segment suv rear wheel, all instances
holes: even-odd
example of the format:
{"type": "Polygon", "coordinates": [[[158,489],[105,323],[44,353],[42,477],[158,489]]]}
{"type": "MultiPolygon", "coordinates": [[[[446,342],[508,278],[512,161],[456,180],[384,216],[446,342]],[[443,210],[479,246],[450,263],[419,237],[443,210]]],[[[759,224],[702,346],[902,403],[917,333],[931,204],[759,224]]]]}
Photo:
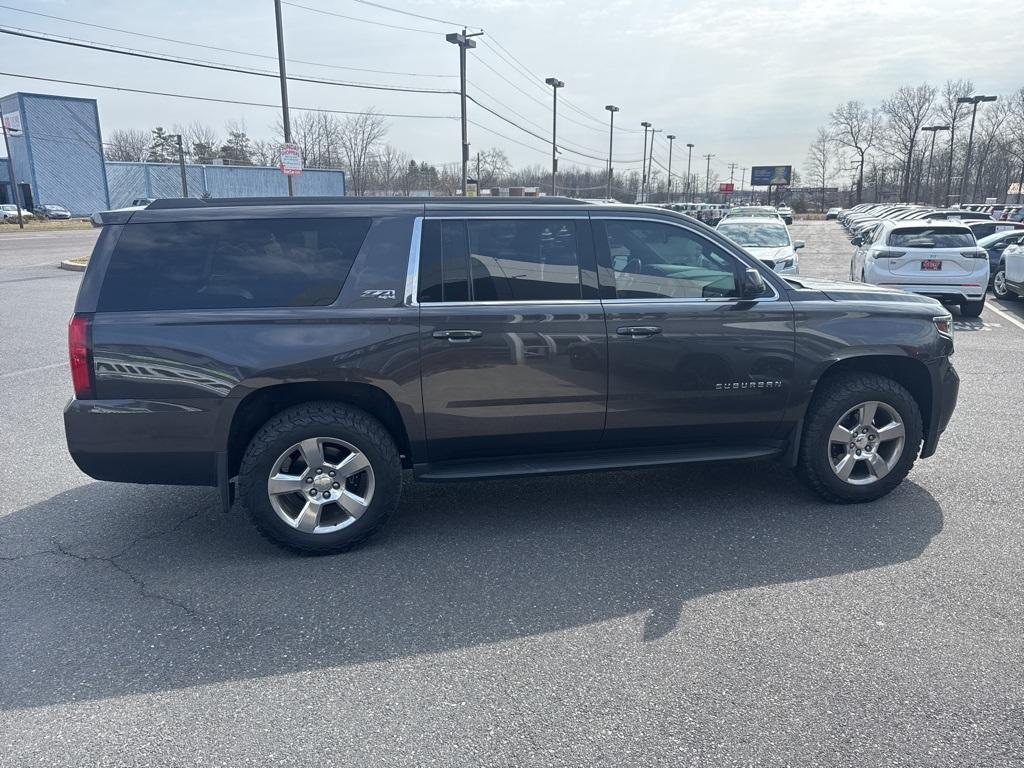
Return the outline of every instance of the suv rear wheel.
{"type": "Polygon", "coordinates": [[[916,459],[923,433],[920,411],[912,395],[896,382],[878,375],[859,374],[827,383],[815,396],[808,410],[797,466],[798,475],[813,490],[826,500],[839,503],[855,503],[875,500],[889,493],[906,477],[916,459]]]}
{"type": "Polygon", "coordinates": [[[985,299],[983,298],[976,301],[964,301],[959,303],[960,312],[962,316],[975,318],[981,315],[985,305],[985,299]]]}
{"type": "Polygon", "coordinates": [[[379,528],[398,504],[401,488],[401,464],[393,438],[381,423],[361,410],[339,403],[329,401],[308,403],[283,410],[265,423],[251,440],[243,459],[239,479],[240,500],[257,529],[274,543],[302,554],[333,554],[357,546],[379,528]]]}

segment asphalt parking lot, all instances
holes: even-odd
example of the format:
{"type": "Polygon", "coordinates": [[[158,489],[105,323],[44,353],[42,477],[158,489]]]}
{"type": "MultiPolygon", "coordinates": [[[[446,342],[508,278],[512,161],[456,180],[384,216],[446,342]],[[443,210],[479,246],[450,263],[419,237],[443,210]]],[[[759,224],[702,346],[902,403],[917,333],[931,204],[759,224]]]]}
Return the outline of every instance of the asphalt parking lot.
{"type": "MultiPolygon", "coordinates": [[[[58,259],[87,253],[95,232],[0,234],[0,483],[0,766],[142,765],[739,766],[1011,766],[1024,761],[1024,469],[1019,440],[1024,402],[1024,302],[993,305],[978,319],[957,322],[955,363],[962,379],[960,404],[934,458],[918,463],[903,486],[880,502],[853,508],[823,505],[777,464],[764,463],[458,484],[407,484],[398,515],[386,531],[360,550],[337,557],[304,560],[263,542],[238,512],[222,515],[214,490],[96,483],[77,471],[64,446],[61,409],[70,392],[64,331],[81,275],[56,269],[58,259]]],[[[843,278],[848,270],[849,244],[835,222],[797,221],[792,234],[808,243],[800,262],[807,275],[843,278]]]]}

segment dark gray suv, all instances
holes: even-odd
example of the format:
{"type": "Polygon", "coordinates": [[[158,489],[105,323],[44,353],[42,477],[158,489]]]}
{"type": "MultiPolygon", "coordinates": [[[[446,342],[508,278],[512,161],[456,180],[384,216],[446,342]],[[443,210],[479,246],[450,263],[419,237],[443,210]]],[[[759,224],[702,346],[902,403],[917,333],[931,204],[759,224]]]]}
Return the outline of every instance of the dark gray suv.
{"type": "Polygon", "coordinates": [[[652,208],[592,205],[565,199],[358,199],[158,200],[144,210],[109,213],[82,283],[68,334],[75,396],[64,410],[69,451],[84,472],[100,480],[217,486],[226,509],[235,494],[264,536],[304,554],[338,552],[361,541],[379,527],[398,503],[403,467],[422,480],[439,481],[774,457],[794,468],[807,485],[830,502],[875,500],[902,482],[916,458],[931,456],[955,406],[957,387],[950,316],[935,300],[870,286],[781,277],[715,231],[684,215],[652,208]]]}

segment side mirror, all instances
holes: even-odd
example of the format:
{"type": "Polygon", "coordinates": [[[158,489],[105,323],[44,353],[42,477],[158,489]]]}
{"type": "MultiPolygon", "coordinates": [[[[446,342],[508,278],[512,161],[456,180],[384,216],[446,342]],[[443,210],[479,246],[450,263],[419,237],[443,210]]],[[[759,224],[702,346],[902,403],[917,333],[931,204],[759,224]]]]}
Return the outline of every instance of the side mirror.
{"type": "Polygon", "coordinates": [[[855,246],[859,246],[863,245],[863,238],[860,236],[855,236],[850,240],[851,244],[855,246]]]}
{"type": "Polygon", "coordinates": [[[805,242],[801,240],[794,240],[793,245],[794,250],[798,250],[805,247],[805,242]]]}
{"type": "Polygon", "coordinates": [[[746,300],[755,299],[764,295],[766,289],[766,285],[762,276],[758,270],[753,268],[747,268],[742,276],[740,288],[740,298],[746,300]]]}
{"type": "Polygon", "coordinates": [[[1009,243],[1008,241],[1001,241],[996,243],[992,246],[992,250],[1000,251],[1005,250],[1009,243]]]}

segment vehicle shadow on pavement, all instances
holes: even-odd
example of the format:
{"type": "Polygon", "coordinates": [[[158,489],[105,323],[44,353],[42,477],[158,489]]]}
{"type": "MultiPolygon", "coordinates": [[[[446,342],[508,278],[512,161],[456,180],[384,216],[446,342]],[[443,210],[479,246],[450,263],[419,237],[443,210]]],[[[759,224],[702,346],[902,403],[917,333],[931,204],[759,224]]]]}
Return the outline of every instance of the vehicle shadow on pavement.
{"type": "Polygon", "coordinates": [[[261,540],[238,510],[220,515],[212,490],[91,483],[0,518],[0,641],[0,706],[9,709],[127,695],[433,653],[536,635],[637,615],[636,646],[686,630],[686,601],[713,593],[834,576],[893,565],[919,557],[943,526],[942,509],[926,490],[908,481],[879,503],[844,507],[821,504],[775,464],[759,463],[438,485],[407,483],[399,513],[384,532],[361,549],[334,557],[306,558],[290,555],[261,540]]]}

